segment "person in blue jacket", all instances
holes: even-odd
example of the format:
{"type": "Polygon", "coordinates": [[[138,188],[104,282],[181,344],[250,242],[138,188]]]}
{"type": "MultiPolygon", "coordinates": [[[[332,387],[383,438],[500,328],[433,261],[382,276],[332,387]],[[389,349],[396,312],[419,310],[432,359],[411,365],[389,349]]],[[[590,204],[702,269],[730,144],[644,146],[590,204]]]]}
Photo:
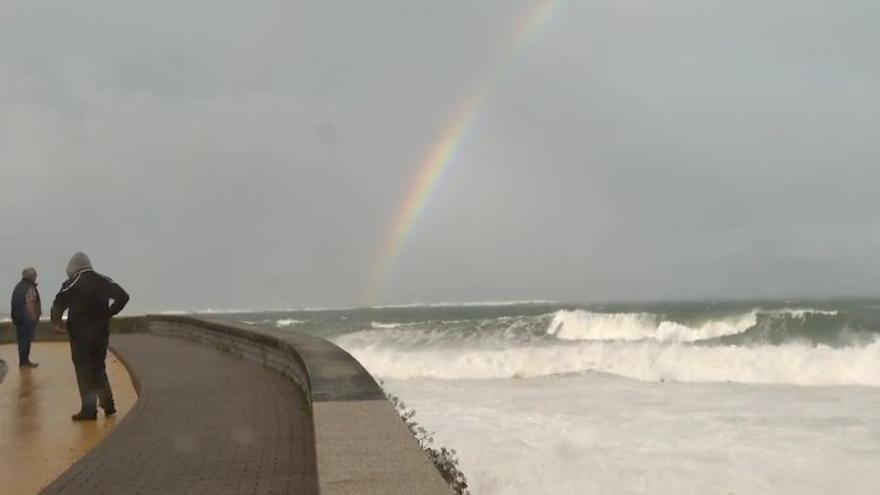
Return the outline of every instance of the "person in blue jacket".
{"type": "Polygon", "coordinates": [[[38,364],[30,360],[30,354],[31,346],[42,311],[40,297],[37,285],[37,272],[32,266],[22,270],[22,280],[14,287],[11,303],[11,316],[15,327],[19,354],[19,368],[36,368],[38,364]]]}

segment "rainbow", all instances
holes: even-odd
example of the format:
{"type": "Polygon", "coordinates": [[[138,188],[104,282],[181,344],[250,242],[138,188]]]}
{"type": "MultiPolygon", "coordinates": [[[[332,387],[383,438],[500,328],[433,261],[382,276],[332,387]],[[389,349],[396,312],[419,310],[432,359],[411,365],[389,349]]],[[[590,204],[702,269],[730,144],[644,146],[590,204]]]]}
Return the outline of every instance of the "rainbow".
{"type": "Polygon", "coordinates": [[[406,189],[402,199],[395,211],[373,267],[366,296],[366,304],[374,303],[379,294],[391,268],[401,251],[437,187],[463,147],[464,142],[475,124],[487,98],[503,71],[551,20],[563,0],[533,0],[520,16],[512,29],[508,48],[487,75],[481,79],[476,91],[469,95],[459,104],[437,139],[428,149],[421,160],[416,173],[406,189]]]}

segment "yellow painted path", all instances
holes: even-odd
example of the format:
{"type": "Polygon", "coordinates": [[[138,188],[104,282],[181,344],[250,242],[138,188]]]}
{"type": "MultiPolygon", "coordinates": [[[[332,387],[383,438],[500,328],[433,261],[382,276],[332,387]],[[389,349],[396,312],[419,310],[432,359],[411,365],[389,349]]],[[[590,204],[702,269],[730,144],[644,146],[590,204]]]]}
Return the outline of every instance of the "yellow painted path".
{"type": "Polygon", "coordinates": [[[35,369],[19,370],[16,344],[0,345],[0,358],[5,360],[9,369],[5,378],[0,384],[0,477],[3,493],[27,495],[37,493],[100,442],[130,410],[137,399],[130,377],[116,357],[108,353],[107,372],[113,390],[118,412],[115,418],[104,418],[101,411],[96,422],[72,422],[70,416],[79,410],[80,402],[68,343],[58,342],[35,342],[31,351],[31,359],[41,365],[35,369]]]}

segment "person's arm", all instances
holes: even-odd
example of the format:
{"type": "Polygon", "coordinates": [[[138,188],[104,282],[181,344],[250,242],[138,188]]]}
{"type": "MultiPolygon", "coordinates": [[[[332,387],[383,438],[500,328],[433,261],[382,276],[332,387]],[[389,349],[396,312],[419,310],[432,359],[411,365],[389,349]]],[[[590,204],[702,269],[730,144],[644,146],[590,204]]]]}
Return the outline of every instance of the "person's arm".
{"type": "Polygon", "coordinates": [[[13,294],[11,302],[11,317],[14,323],[18,325],[22,322],[27,312],[27,307],[24,295],[17,287],[13,294]]]}
{"type": "Polygon", "coordinates": [[[40,311],[37,294],[35,288],[32,287],[27,290],[25,297],[26,307],[26,313],[32,322],[38,322],[40,317],[40,311]]]}
{"type": "Polygon", "coordinates": [[[113,301],[109,308],[110,315],[114,316],[122,311],[129,301],[130,297],[128,293],[118,284],[108,277],[104,277],[108,283],[106,289],[108,298],[113,301]]]}
{"type": "Polygon", "coordinates": [[[71,281],[69,280],[63,284],[61,289],[55,298],[50,312],[51,320],[56,328],[63,329],[64,325],[62,318],[63,314],[70,307],[71,287],[71,281]]]}

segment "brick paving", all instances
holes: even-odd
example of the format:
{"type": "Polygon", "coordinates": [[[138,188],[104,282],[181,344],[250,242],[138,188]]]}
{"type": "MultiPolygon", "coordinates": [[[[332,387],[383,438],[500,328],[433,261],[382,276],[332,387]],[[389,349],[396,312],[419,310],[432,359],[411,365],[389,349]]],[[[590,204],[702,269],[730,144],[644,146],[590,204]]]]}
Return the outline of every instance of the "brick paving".
{"type": "Polygon", "coordinates": [[[134,495],[169,494],[250,494],[318,494],[312,420],[297,388],[282,376],[255,364],[200,344],[181,339],[144,334],[111,335],[111,344],[130,369],[139,391],[139,400],[131,411],[105,440],[44,490],[45,494],[134,495]]]}

